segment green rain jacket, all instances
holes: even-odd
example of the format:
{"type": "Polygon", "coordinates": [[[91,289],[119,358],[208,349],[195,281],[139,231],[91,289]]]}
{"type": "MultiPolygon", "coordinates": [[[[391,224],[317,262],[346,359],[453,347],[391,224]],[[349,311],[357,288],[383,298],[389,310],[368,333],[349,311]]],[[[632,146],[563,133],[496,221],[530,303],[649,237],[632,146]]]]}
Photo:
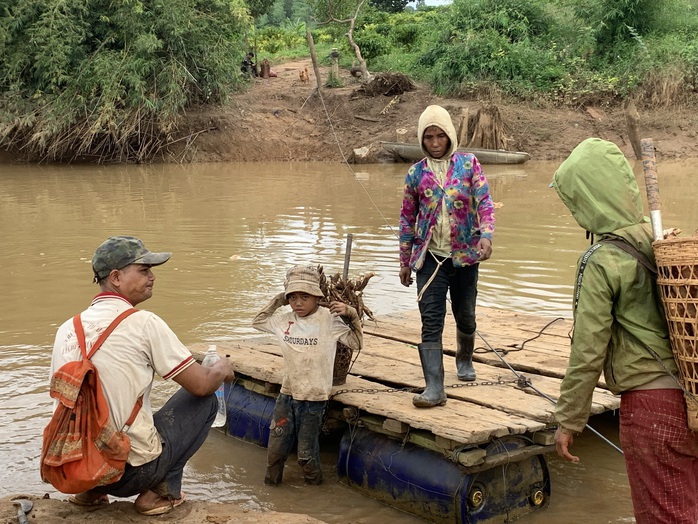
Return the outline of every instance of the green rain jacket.
{"type": "MultiPolygon", "coordinates": [[[[668,330],[655,277],[636,258],[615,245],[602,243],[601,247],[589,256],[580,282],[579,273],[584,255],[578,260],[575,290],[574,324],[569,365],[561,386],[560,395],[555,412],[556,421],[565,428],[578,432],[582,431],[588,420],[593,392],[603,369],[606,386],[615,394],[644,386],[667,373],[648,348],[656,352],[667,369],[675,374],[677,369],[670,347],[668,330]]],[[[645,254],[653,265],[655,261],[652,245],[652,230],[648,219],[643,216],[642,203],[634,174],[624,155],[614,143],[591,137],[578,145],[553,175],[553,186],[580,226],[597,236],[597,240],[620,238],[645,254]]]]}

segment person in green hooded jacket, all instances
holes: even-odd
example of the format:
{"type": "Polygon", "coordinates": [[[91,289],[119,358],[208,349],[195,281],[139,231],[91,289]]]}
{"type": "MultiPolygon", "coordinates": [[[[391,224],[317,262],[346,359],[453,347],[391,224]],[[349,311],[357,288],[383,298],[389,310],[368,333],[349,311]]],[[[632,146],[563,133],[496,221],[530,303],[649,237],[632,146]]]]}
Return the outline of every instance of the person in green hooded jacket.
{"type": "Polygon", "coordinates": [[[593,392],[603,370],[605,382],[610,391],[621,396],[620,419],[620,438],[628,474],[635,517],[637,524],[677,523],[696,524],[698,520],[698,437],[688,429],[684,396],[676,377],[677,368],[670,346],[668,330],[655,277],[650,268],[656,265],[652,245],[652,228],[643,212],[642,202],[633,171],[620,149],[614,143],[591,137],[578,145],[555,172],[552,185],[579,225],[598,240],[578,260],[573,303],[574,327],[568,368],[562,383],[555,414],[558,427],[555,436],[557,453],[566,460],[579,461],[569,450],[575,435],[583,430],[588,420],[593,392]]]}

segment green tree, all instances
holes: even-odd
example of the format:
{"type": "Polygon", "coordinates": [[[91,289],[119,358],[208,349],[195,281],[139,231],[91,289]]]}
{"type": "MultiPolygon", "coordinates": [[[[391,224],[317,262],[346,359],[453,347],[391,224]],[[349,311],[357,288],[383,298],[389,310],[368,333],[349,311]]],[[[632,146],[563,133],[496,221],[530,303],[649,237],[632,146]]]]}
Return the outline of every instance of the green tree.
{"type": "Polygon", "coordinates": [[[251,16],[256,19],[263,15],[268,13],[272,9],[275,0],[246,0],[251,16]]]}
{"type": "Polygon", "coordinates": [[[369,81],[372,77],[367,68],[366,63],[362,55],[360,47],[355,40],[354,33],[359,16],[367,0],[310,0],[313,13],[316,19],[319,24],[333,24],[339,26],[348,26],[346,33],[349,44],[353,50],[357,59],[361,73],[361,81],[369,81]]]}
{"type": "Polygon", "coordinates": [[[0,146],[20,149],[32,160],[69,160],[81,157],[103,162],[120,161],[149,161],[173,135],[182,109],[191,104],[220,103],[241,79],[237,63],[250,22],[246,5],[239,0],[5,0],[0,16],[0,146]]]}
{"type": "Polygon", "coordinates": [[[681,0],[574,0],[573,4],[577,17],[582,20],[590,29],[594,33],[597,44],[597,49],[600,54],[611,53],[618,47],[649,34],[663,23],[669,13],[677,7],[681,10],[690,10],[690,5],[681,0]]]}
{"type": "Polygon", "coordinates": [[[391,13],[395,13],[403,11],[407,5],[411,0],[371,0],[371,4],[379,10],[391,13]]]}

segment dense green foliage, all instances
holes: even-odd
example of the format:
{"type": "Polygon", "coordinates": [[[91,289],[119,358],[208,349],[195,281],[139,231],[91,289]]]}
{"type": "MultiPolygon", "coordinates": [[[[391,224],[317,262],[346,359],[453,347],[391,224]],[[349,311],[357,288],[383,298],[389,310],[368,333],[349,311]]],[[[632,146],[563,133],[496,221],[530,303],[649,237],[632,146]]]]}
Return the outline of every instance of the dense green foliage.
{"type": "Polygon", "coordinates": [[[371,68],[403,70],[432,85],[437,92],[454,95],[472,95],[500,93],[527,100],[544,98],[562,103],[583,104],[589,102],[618,100],[631,96],[652,104],[664,105],[681,103],[695,96],[698,76],[695,34],[698,27],[698,14],[695,0],[554,0],[454,0],[453,4],[439,9],[389,15],[368,13],[357,33],[357,41],[365,34],[378,33],[388,45],[388,51],[370,57],[371,68]]]}
{"type": "MultiPolygon", "coordinates": [[[[374,2],[363,7],[353,35],[372,71],[404,71],[429,84],[440,94],[486,96],[505,95],[524,100],[545,99],[565,104],[619,101],[629,96],[652,105],[680,104],[694,98],[698,89],[698,44],[694,36],[698,31],[697,0],[509,0],[455,0],[450,5],[434,8],[418,4],[418,9],[394,13],[374,2]]],[[[352,55],[342,28],[316,27],[312,33],[339,48],[344,58],[352,55]]],[[[346,16],[356,0],[312,0],[313,15],[322,20],[329,8],[346,16]]],[[[283,52],[283,44],[275,52],[283,52]]]]}
{"type": "Polygon", "coordinates": [[[409,2],[409,0],[371,0],[371,4],[379,10],[391,13],[395,13],[403,11],[409,2]]]}
{"type": "Polygon", "coordinates": [[[191,104],[217,102],[225,99],[230,88],[241,81],[238,63],[244,49],[243,39],[251,26],[247,7],[239,0],[5,0],[0,10],[0,142],[6,146],[22,148],[29,157],[37,159],[72,159],[83,156],[94,157],[102,161],[145,161],[158,151],[173,130],[182,109],[191,104]]]}
{"type": "MultiPolygon", "coordinates": [[[[256,19],[264,15],[270,11],[274,4],[274,0],[246,0],[250,15],[251,16],[256,19]]],[[[285,0],[285,4],[291,4],[293,0],[285,0]]]]}
{"type": "Polygon", "coordinates": [[[339,48],[341,66],[349,67],[356,56],[347,39],[347,24],[327,21],[354,16],[361,6],[352,35],[371,71],[402,71],[432,86],[436,92],[453,96],[512,97],[521,100],[546,100],[561,104],[614,103],[630,97],[641,103],[657,106],[695,102],[698,89],[698,0],[455,0],[446,6],[428,7],[421,1],[399,12],[403,0],[255,0],[4,0],[0,5],[0,146],[18,148],[34,159],[95,158],[99,161],[147,161],[169,141],[184,108],[193,104],[224,102],[231,90],[244,81],[238,67],[245,50],[255,49],[258,59],[267,58],[273,62],[307,56],[306,26],[312,30],[319,59],[325,60],[332,48],[339,48]]]}

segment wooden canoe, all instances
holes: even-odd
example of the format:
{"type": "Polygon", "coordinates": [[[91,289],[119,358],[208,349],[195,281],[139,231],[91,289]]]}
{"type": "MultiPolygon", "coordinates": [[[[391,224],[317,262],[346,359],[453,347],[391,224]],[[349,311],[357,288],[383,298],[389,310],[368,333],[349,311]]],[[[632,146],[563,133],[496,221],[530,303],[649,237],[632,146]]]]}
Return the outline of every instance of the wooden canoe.
{"type": "MultiPolygon", "coordinates": [[[[520,152],[479,148],[467,148],[459,147],[458,151],[464,153],[471,153],[475,155],[481,164],[521,164],[531,159],[527,152],[520,152]]],[[[409,143],[381,142],[382,147],[387,151],[393,154],[398,161],[407,162],[416,162],[425,157],[419,144],[409,143]]]]}

